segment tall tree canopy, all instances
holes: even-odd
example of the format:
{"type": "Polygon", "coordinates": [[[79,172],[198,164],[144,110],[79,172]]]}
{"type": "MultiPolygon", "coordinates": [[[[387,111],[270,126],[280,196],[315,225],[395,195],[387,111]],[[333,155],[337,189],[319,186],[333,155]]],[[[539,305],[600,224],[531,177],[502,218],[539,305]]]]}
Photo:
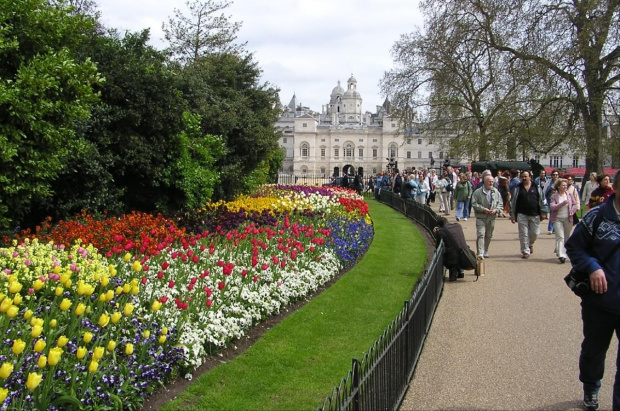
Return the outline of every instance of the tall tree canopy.
{"type": "Polygon", "coordinates": [[[74,137],[77,125],[89,116],[92,104],[98,99],[93,88],[103,82],[96,70],[96,66],[88,59],[77,59],[76,50],[95,24],[90,17],[71,14],[67,8],[50,6],[45,0],[0,1],[0,227],[7,226],[13,221],[19,221],[32,207],[32,203],[52,196],[51,185],[75,147],[79,144],[74,137]]]}

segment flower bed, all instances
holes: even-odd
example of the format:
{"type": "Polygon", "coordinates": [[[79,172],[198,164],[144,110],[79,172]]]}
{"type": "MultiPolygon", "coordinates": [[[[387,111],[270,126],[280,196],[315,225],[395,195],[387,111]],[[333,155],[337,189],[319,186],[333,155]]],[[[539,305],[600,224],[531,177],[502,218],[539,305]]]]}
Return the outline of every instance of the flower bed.
{"type": "Polygon", "coordinates": [[[27,233],[10,247],[0,249],[0,327],[4,339],[0,351],[0,409],[138,408],[145,395],[177,375],[186,375],[201,364],[205,357],[244,335],[251,326],[314,291],[356,260],[369,246],[373,233],[366,204],[352,191],[317,188],[268,186],[255,196],[241,198],[234,202],[209,204],[195,213],[175,220],[199,232],[189,235],[174,220],[135,213],[121,218],[97,221],[85,213],[78,219],[53,226],[48,223],[37,231],[38,236],[27,233]]]}

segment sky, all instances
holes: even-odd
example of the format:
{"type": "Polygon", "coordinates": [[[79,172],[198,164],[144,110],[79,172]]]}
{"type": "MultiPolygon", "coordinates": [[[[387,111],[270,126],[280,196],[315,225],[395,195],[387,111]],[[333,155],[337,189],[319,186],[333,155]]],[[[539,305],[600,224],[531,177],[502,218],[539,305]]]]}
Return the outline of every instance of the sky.
{"type": "MultiPolygon", "coordinates": [[[[247,50],[254,54],[254,58],[263,72],[261,80],[280,89],[280,98],[283,104],[287,105],[295,93],[299,103],[316,111],[322,111],[322,105],[327,104],[332,90],[340,79],[342,87],[346,89],[348,79],[353,75],[357,81],[357,89],[363,100],[363,111],[375,112],[376,106],[382,104],[386,96],[381,95],[379,83],[385,73],[393,67],[391,49],[400,36],[423,26],[423,19],[417,0],[236,0],[224,12],[231,20],[243,23],[237,37],[240,42],[247,41],[247,50]]],[[[97,0],[103,24],[108,27],[132,31],[150,28],[151,44],[160,49],[166,46],[161,24],[174,15],[174,9],[187,10],[183,0],[97,0]]]]}

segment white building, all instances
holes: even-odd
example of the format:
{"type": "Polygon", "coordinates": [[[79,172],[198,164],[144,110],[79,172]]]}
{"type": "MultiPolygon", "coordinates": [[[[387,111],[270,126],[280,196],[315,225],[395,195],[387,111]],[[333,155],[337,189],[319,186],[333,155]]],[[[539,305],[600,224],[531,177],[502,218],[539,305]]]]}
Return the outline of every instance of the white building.
{"type": "Polygon", "coordinates": [[[364,175],[374,174],[387,169],[391,158],[400,170],[411,168],[429,167],[431,156],[437,161],[436,167],[444,156],[439,147],[420,134],[416,123],[408,130],[400,126],[399,121],[390,115],[390,102],[386,99],[382,106],[376,106],[376,112],[363,111],[362,98],[357,89],[357,81],[352,75],[347,82],[347,90],[343,89],[339,80],[337,85],[332,91],[327,104],[323,105],[321,114],[300,105],[295,94],[288,105],[284,106],[282,115],[276,125],[282,132],[279,144],[285,152],[282,173],[298,176],[311,176],[328,177],[334,175],[342,175],[343,171],[350,174],[361,169],[364,175]]]}

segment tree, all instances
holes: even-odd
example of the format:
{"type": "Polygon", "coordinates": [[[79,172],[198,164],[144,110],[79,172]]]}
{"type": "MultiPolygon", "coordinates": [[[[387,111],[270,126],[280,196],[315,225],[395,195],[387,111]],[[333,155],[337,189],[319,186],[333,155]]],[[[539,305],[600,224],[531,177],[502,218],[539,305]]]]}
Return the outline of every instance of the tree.
{"type": "Polygon", "coordinates": [[[617,90],[620,77],[620,0],[592,0],[568,2],[564,0],[549,0],[541,2],[534,0],[505,1],[497,0],[428,0],[428,7],[444,7],[454,19],[470,16],[472,22],[471,31],[477,34],[478,40],[516,60],[532,63],[558,82],[556,99],[563,99],[571,104],[573,110],[579,115],[586,143],[586,176],[592,171],[602,170],[603,124],[603,103],[612,90],[617,90]]]}
{"type": "Polygon", "coordinates": [[[213,196],[217,199],[231,199],[240,193],[249,191],[255,188],[249,175],[261,167],[266,167],[263,162],[272,158],[279,149],[278,144],[279,135],[274,126],[280,113],[277,95],[278,90],[259,82],[261,72],[251,55],[244,55],[220,53],[205,56],[182,68],[179,79],[179,86],[189,103],[190,110],[202,117],[202,131],[206,134],[221,136],[226,147],[227,155],[216,163],[221,173],[221,184],[217,186],[213,196]]]}
{"type": "Polygon", "coordinates": [[[74,133],[78,124],[89,116],[92,104],[98,100],[93,88],[104,81],[97,73],[95,64],[88,59],[78,60],[75,52],[95,23],[90,17],[71,15],[67,9],[51,7],[45,0],[0,1],[0,227],[6,228],[13,222],[17,222],[32,209],[34,203],[50,197],[52,193],[51,185],[78,143],[74,133]]]}
{"type": "Polygon", "coordinates": [[[170,44],[170,53],[185,63],[191,63],[209,54],[218,52],[225,53],[233,53],[242,51],[245,45],[235,43],[237,33],[242,25],[238,22],[230,22],[230,16],[217,13],[229,7],[233,2],[216,0],[189,0],[185,3],[189,11],[188,17],[180,9],[174,9],[174,18],[169,17],[168,24],[161,24],[166,39],[170,44]]]}

